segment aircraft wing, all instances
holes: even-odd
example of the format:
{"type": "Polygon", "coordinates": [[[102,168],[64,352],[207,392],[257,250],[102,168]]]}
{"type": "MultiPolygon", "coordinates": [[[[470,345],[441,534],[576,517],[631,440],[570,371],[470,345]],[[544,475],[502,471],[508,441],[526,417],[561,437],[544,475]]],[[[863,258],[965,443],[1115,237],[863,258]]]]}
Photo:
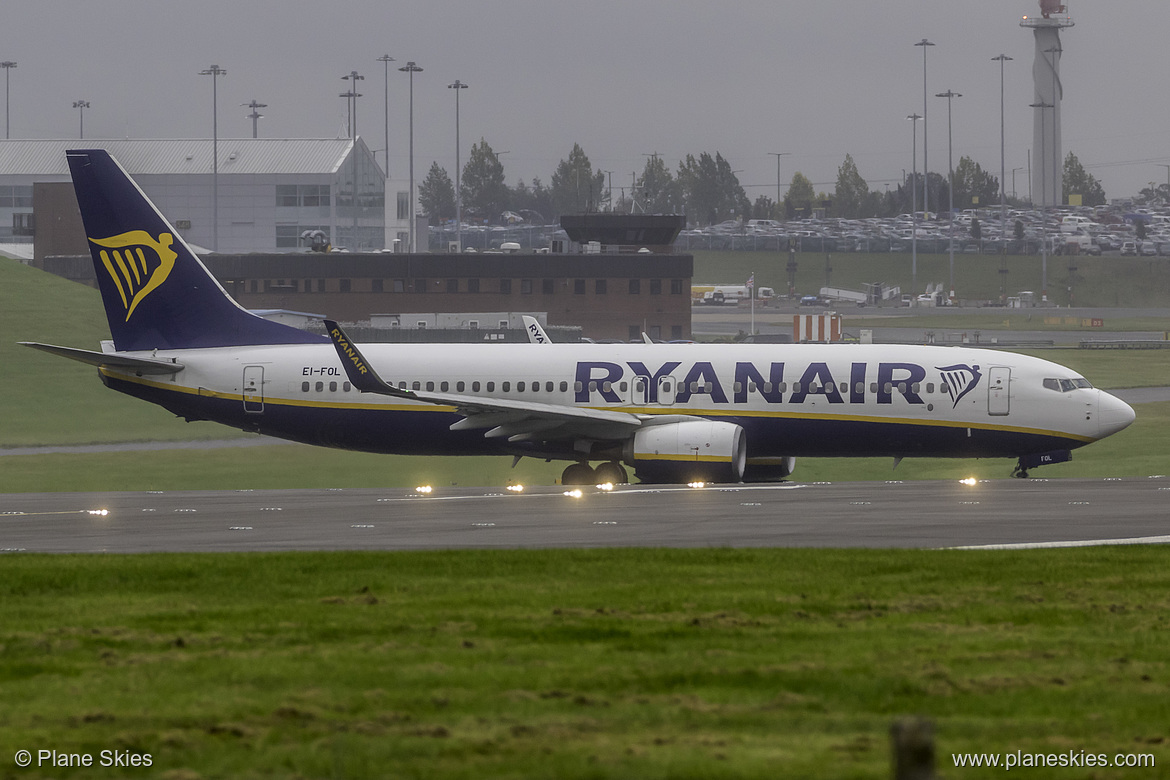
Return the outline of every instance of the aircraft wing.
{"type": "Polygon", "coordinates": [[[17,342],[22,345],[52,354],[102,368],[114,368],[134,371],[142,375],[175,374],[184,369],[181,363],[132,357],[115,353],[105,353],[33,342],[17,342]]]}
{"type": "Polygon", "coordinates": [[[325,320],[326,328],[352,384],[360,391],[440,405],[453,406],[464,418],[451,426],[451,430],[488,429],[484,436],[489,438],[508,437],[510,441],[543,440],[573,435],[581,435],[604,439],[624,438],[644,423],[643,418],[629,413],[517,400],[407,390],[385,383],[335,321],[325,320]]]}

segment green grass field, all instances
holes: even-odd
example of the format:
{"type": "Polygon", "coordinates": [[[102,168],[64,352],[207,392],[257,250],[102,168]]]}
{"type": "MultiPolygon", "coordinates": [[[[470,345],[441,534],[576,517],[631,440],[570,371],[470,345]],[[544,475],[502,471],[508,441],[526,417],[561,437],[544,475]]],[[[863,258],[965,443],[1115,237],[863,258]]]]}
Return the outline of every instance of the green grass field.
{"type": "Polygon", "coordinates": [[[105,748],[150,755],[154,765],[142,777],[627,778],[878,778],[889,776],[888,728],[895,718],[920,714],[936,722],[940,777],[992,777],[995,772],[952,769],[955,752],[1141,752],[1155,755],[1153,770],[1039,771],[1028,777],[1169,777],[1165,725],[1170,717],[1170,677],[1164,640],[1170,631],[1170,549],[1147,547],[1033,552],[734,550],[657,550],[5,557],[0,662],[5,704],[0,720],[6,777],[140,776],[106,769],[13,772],[10,756],[19,748],[98,754],[105,748]]]}
{"type": "Polygon", "coordinates": [[[0,365],[5,369],[0,372],[0,447],[138,441],[215,439],[230,438],[238,434],[223,426],[180,423],[165,410],[104,389],[94,368],[19,346],[18,341],[36,341],[93,350],[100,349],[99,342],[110,337],[98,291],[0,257],[0,365]]]}

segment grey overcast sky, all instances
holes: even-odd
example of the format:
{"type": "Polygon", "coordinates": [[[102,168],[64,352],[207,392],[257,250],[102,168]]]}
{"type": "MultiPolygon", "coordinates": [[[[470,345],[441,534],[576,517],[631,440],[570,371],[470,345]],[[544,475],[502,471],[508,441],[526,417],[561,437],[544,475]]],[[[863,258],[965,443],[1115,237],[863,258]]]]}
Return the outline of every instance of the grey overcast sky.
{"type": "MultiPolygon", "coordinates": [[[[998,177],[1000,166],[1000,65],[991,59],[1002,52],[1015,60],[1006,64],[1007,187],[1012,190],[1012,168],[1025,168],[1031,139],[1033,39],[1019,19],[1038,10],[1037,0],[894,0],[797,3],[790,0],[586,0],[497,0],[481,3],[452,0],[5,0],[0,7],[0,59],[19,63],[9,71],[11,138],[76,138],[79,121],[73,101],[86,99],[85,138],[193,138],[211,136],[211,78],[197,74],[214,62],[229,72],[219,80],[219,136],[251,137],[248,100],[266,103],[259,129],[263,137],[337,137],[346,134],[345,74],[356,69],[363,75],[357,127],[371,149],[383,148],[384,65],[376,58],[389,53],[390,175],[405,178],[408,158],[408,76],[396,70],[411,59],[425,70],[414,75],[416,180],[436,161],[453,174],[455,151],[454,79],[471,85],[460,94],[463,159],[481,136],[500,153],[509,184],[538,177],[547,184],[556,165],[579,142],[596,168],[612,172],[613,187],[626,186],[651,152],[661,155],[673,172],[686,153],[722,152],[751,198],[775,195],[776,159],[769,152],[783,152],[783,184],[798,170],[829,192],[847,152],[875,191],[894,186],[911,166],[911,113],[923,110],[922,37],[936,44],[926,55],[930,170],[945,173],[947,164],[947,103],[933,94],[951,89],[965,95],[953,105],[954,160],[967,155],[998,177]]],[[[1165,49],[1170,16],[1169,0],[1068,0],[1075,27],[1062,32],[1063,140],[1112,197],[1131,196],[1152,181],[1165,183],[1170,162],[1170,63],[1165,49]]],[[[1027,169],[1016,172],[1016,192],[1027,196],[1027,169]]]]}

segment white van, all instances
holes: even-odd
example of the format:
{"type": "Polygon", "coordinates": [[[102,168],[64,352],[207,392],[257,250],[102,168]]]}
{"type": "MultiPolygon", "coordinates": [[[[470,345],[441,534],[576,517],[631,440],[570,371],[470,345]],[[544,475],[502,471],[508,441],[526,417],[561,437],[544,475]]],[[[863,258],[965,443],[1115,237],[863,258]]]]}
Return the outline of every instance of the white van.
{"type": "Polygon", "coordinates": [[[1065,233],[1076,233],[1080,231],[1089,232],[1090,228],[1095,228],[1100,226],[1087,217],[1072,215],[1063,217],[1061,224],[1061,231],[1065,233]]]}

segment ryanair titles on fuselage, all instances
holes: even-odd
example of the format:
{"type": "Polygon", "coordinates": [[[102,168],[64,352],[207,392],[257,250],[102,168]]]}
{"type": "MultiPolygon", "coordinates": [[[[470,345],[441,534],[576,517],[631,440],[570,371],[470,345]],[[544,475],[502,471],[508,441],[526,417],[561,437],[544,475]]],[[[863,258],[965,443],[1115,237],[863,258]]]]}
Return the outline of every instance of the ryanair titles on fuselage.
{"type": "MultiPolygon", "coordinates": [[[[677,380],[673,403],[684,404],[695,394],[703,394],[713,404],[746,404],[751,387],[768,403],[801,404],[811,394],[832,404],[862,404],[874,399],[879,404],[892,404],[898,394],[909,404],[925,404],[918,391],[921,383],[927,379],[928,368],[909,362],[850,363],[847,382],[839,367],[837,376],[826,362],[815,362],[793,371],[783,362],[770,362],[765,369],[752,362],[736,362],[733,375],[721,377],[710,361],[694,362],[680,374],[681,361],[668,361],[654,369],[639,360],[623,364],[604,361],[579,361],[576,366],[575,402],[581,404],[594,403],[594,393],[610,404],[623,402],[614,388],[631,374],[645,379],[647,403],[657,403],[661,379],[671,377],[677,380]],[[784,398],[786,371],[793,380],[790,393],[784,398]]],[[[941,389],[949,395],[955,405],[978,385],[982,376],[979,366],[959,364],[936,368],[941,389]]]]}

